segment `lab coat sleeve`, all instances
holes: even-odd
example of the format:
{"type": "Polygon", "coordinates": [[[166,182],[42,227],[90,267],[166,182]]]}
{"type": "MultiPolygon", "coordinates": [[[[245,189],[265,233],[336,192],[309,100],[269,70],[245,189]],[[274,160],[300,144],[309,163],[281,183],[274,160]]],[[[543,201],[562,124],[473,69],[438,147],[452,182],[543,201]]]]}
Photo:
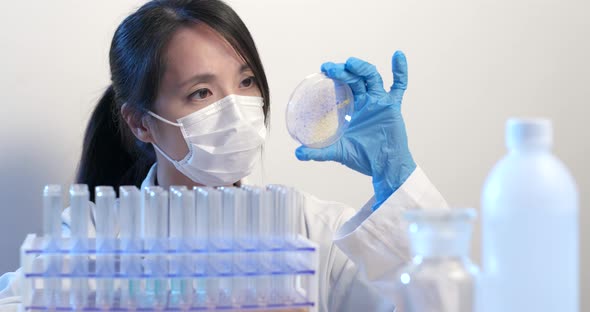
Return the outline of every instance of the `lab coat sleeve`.
{"type": "Polygon", "coordinates": [[[403,219],[403,211],[411,209],[448,209],[447,203],[421,169],[417,167],[404,184],[383,203],[377,211],[372,211],[373,198],[336,231],[334,242],[358,268],[361,280],[364,280],[371,285],[383,296],[395,301],[396,273],[402,266],[410,260],[409,244],[407,235],[406,223],[403,219]]]}
{"type": "Polygon", "coordinates": [[[318,244],[319,250],[319,266],[317,274],[319,284],[318,311],[325,312],[331,311],[346,312],[368,311],[375,312],[390,312],[394,310],[394,305],[378,293],[360,273],[357,266],[333,243],[334,234],[339,227],[356,213],[355,209],[339,202],[321,200],[310,194],[305,194],[306,202],[304,213],[304,227],[302,231],[307,237],[318,244]]]}
{"type": "Polygon", "coordinates": [[[334,263],[330,273],[332,282],[329,289],[329,299],[327,304],[328,308],[327,311],[354,312],[360,311],[383,312],[389,312],[394,311],[395,307],[392,301],[385,298],[380,294],[379,289],[375,288],[371,284],[364,276],[353,262],[336,247],[334,252],[343,255],[335,255],[336,258],[344,260],[340,263],[334,263]]]}
{"type": "Polygon", "coordinates": [[[20,294],[22,279],[20,269],[15,272],[8,272],[3,274],[0,278],[0,312],[14,312],[18,311],[21,302],[21,298],[20,294]]]}

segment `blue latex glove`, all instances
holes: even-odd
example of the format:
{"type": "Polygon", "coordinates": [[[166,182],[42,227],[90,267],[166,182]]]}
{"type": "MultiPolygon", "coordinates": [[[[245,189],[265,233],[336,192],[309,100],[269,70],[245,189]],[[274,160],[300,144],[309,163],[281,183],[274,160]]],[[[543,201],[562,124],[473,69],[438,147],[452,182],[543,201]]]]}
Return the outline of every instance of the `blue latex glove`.
{"type": "Polygon", "coordinates": [[[384,91],[382,78],[373,65],[356,58],[349,58],[345,64],[324,63],[321,69],[328,77],[346,82],[353,91],[355,103],[355,110],[351,118],[349,127],[338,141],[327,147],[319,149],[315,149],[302,146],[296,150],[296,157],[300,160],[335,161],[363,174],[371,176],[376,200],[372,207],[375,211],[387,198],[401,186],[415,169],[416,165],[409,150],[405,126],[401,112],[401,105],[404,92],[407,86],[407,64],[405,56],[401,51],[396,51],[392,58],[392,69],[394,81],[389,92],[384,91]]]}

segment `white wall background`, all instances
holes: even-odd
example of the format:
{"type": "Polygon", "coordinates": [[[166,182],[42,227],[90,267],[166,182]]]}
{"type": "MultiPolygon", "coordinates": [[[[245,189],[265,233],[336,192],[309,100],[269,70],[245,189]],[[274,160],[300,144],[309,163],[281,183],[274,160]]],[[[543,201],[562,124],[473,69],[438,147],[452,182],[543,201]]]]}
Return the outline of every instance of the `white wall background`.
{"type": "MultiPolygon", "coordinates": [[[[590,190],[588,110],[590,94],[590,2],[583,0],[414,1],[270,0],[230,0],[231,4],[247,23],[258,45],[270,81],[272,98],[272,134],[266,149],[265,182],[292,184],[321,197],[359,206],[372,194],[370,179],[336,164],[298,162],[292,154],[297,145],[287,135],[284,123],[284,111],[290,92],[303,77],[318,70],[323,61],[343,62],[349,56],[361,57],[377,65],[387,86],[391,83],[390,58],[395,49],[405,50],[409,63],[409,88],[403,103],[411,148],[416,159],[452,205],[478,207],[481,186],[489,169],[503,154],[503,125],[508,116],[545,116],[553,119],[556,136],[555,153],[567,163],[577,179],[581,192],[582,311],[590,311],[590,204],[587,194],[590,190]]],[[[71,183],[81,148],[82,134],[91,111],[109,81],[108,51],[114,30],[124,17],[143,2],[138,0],[81,1],[77,0],[27,1],[0,0],[0,266],[1,272],[18,268],[18,248],[27,233],[41,230],[41,188],[46,183],[71,183]]],[[[479,238],[476,234],[473,257],[479,260],[479,238]]]]}

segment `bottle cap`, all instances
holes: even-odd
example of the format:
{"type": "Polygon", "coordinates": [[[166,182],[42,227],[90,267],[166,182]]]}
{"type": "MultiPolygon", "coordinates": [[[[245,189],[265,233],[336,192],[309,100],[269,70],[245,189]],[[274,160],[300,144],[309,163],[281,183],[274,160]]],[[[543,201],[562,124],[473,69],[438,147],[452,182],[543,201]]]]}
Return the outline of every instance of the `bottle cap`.
{"type": "Polygon", "coordinates": [[[509,149],[527,147],[551,147],[553,140],[552,122],[548,119],[538,118],[510,118],[506,124],[506,144],[509,149]]]}

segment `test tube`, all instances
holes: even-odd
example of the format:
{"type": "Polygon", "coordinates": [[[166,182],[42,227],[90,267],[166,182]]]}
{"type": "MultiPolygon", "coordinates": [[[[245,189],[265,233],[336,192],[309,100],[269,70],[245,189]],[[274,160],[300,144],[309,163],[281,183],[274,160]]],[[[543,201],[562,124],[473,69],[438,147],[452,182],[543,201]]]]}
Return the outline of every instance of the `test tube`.
{"type": "Polygon", "coordinates": [[[209,227],[209,219],[208,215],[209,205],[209,196],[207,188],[198,187],[194,187],[195,207],[195,248],[198,250],[205,250],[207,247],[209,227]]]}
{"type": "MultiPolygon", "coordinates": [[[[196,206],[195,195],[192,190],[184,189],[182,191],[182,198],[184,214],[183,236],[187,241],[186,251],[192,251],[196,246],[196,236],[195,238],[196,230],[195,231],[196,223],[196,206]]],[[[184,285],[181,292],[183,296],[183,303],[189,305],[190,305],[194,296],[194,284],[192,279],[188,279],[184,281],[184,285]]],[[[195,264],[198,263],[198,258],[191,254],[188,254],[183,257],[183,274],[188,275],[192,274],[195,264]]]]}
{"type": "Polygon", "coordinates": [[[258,188],[249,186],[242,186],[243,193],[242,196],[242,204],[236,207],[236,236],[241,248],[248,250],[252,250],[256,248],[257,240],[257,230],[259,225],[258,221],[258,201],[260,192],[258,188]]]}
{"type": "Polygon", "coordinates": [[[258,233],[260,248],[272,248],[274,215],[273,209],[274,205],[274,196],[273,192],[267,189],[261,189],[259,196],[258,208],[259,212],[259,223],[258,221],[259,226],[258,233]]]}
{"type": "Polygon", "coordinates": [[[207,236],[208,240],[207,245],[207,275],[209,276],[206,280],[206,300],[207,305],[216,305],[220,300],[220,296],[222,289],[218,275],[226,271],[223,267],[223,257],[222,253],[216,252],[224,247],[222,243],[223,223],[222,193],[221,189],[205,188],[207,201],[206,207],[207,211],[207,236]]]}
{"type": "Polygon", "coordinates": [[[284,199],[282,186],[278,185],[268,185],[267,190],[272,194],[271,199],[270,206],[268,210],[270,218],[271,231],[269,243],[270,242],[272,248],[280,248],[283,246],[285,239],[286,224],[285,223],[286,218],[285,215],[285,203],[284,199]]]}
{"type": "Polygon", "coordinates": [[[301,206],[303,203],[304,198],[302,194],[294,188],[287,187],[285,188],[286,194],[286,236],[287,242],[293,243],[297,239],[299,232],[300,228],[301,212],[301,206]]]}
{"type": "Polygon", "coordinates": [[[71,285],[70,298],[70,304],[75,308],[79,308],[87,304],[88,288],[88,259],[87,255],[88,249],[88,236],[89,212],[89,193],[87,184],[73,184],[70,188],[71,230],[72,247],[71,248],[71,271],[73,276],[71,285]]]}
{"type": "MultiPolygon", "coordinates": [[[[242,197],[241,204],[236,205],[236,236],[238,245],[238,249],[246,251],[255,251],[257,247],[259,219],[258,219],[260,192],[260,188],[254,186],[242,185],[242,197]]],[[[256,304],[257,288],[258,258],[257,253],[247,252],[236,254],[236,266],[235,270],[243,273],[241,277],[234,278],[234,295],[239,302],[249,305],[256,304]]]]}
{"type": "MultiPolygon", "coordinates": [[[[194,194],[196,223],[195,230],[195,250],[201,251],[195,254],[194,265],[192,268],[195,275],[200,276],[209,275],[208,266],[208,254],[203,252],[208,251],[209,223],[208,211],[209,209],[209,188],[195,187],[193,189],[194,194]]],[[[195,296],[193,302],[193,306],[202,305],[207,301],[208,283],[205,278],[198,278],[195,282],[195,296]]]]}
{"type": "MultiPolygon", "coordinates": [[[[178,253],[170,256],[170,274],[181,276],[186,276],[191,264],[191,256],[187,254],[180,255],[188,252],[192,246],[192,235],[191,231],[194,227],[194,213],[195,215],[193,193],[188,191],[185,186],[171,186],[169,194],[170,226],[169,237],[172,244],[171,248],[178,253]]],[[[171,303],[175,305],[178,304],[185,305],[190,304],[192,295],[192,284],[190,279],[182,278],[173,278],[171,281],[171,303]]]]}
{"type": "MultiPolygon", "coordinates": [[[[288,250],[290,241],[292,240],[295,234],[294,218],[294,214],[296,203],[296,194],[294,194],[294,190],[282,185],[270,185],[269,188],[273,193],[273,221],[275,226],[272,235],[276,237],[275,246],[283,250],[288,250]]],[[[271,288],[273,291],[272,297],[279,301],[288,301],[292,300],[292,292],[295,282],[294,276],[287,274],[279,274],[273,277],[271,288]]],[[[285,273],[291,273],[291,268],[289,264],[288,254],[283,251],[275,253],[273,260],[274,267],[280,272],[285,273]]]]}
{"type": "Polygon", "coordinates": [[[141,239],[142,232],[141,207],[141,196],[139,190],[134,186],[121,186],[119,189],[120,196],[119,207],[119,216],[120,232],[119,236],[122,244],[121,247],[124,251],[130,251],[137,252],[142,248],[141,239]]]}
{"type": "Polygon", "coordinates": [[[273,216],[274,220],[273,236],[275,236],[279,245],[284,246],[296,239],[299,229],[299,222],[301,217],[299,203],[303,199],[298,191],[293,188],[281,185],[269,185],[268,189],[273,192],[272,209],[271,215],[273,216]]]}
{"type": "Polygon", "coordinates": [[[137,253],[142,249],[141,238],[141,194],[137,187],[133,186],[121,186],[119,189],[120,198],[119,205],[119,217],[120,233],[119,235],[121,243],[120,247],[122,251],[121,259],[120,274],[128,278],[121,280],[121,303],[131,307],[135,307],[139,304],[140,292],[140,282],[137,277],[141,274],[141,257],[137,253]]]}
{"type": "Polygon", "coordinates": [[[115,224],[115,203],[116,195],[112,186],[97,186],[95,189],[95,205],[96,245],[96,274],[97,278],[96,291],[96,305],[102,307],[108,307],[112,306],[114,298],[114,286],[115,260],[113,252],[114,248],[114,241],[116,236],[114,222],[115,224]]]}
{"type": "Polygon", "coordinates": [[[302,230],[303,213],[305,209],[306,203],[306,199],[305,194],[297,190],[295,190],[297,201],[296,199],[296,204],[294,214],[293,230],[295,239],[297,240],[299,239],[299,235],[302,230]]]}
{"type": "Polygon", "coordinates": [[[143,207],[144,224],[143,229],[143,234],[145,242],[145,249],[149,251],[162,251],[165,247],[165,240],[168,235],[168,193],[160,187],[156,186],[145,187],[143,207]]]}
{"type": "Polygon", "coordinates": [[[224,219],[223,223],[224,233],[224,240],[228,242],[227,245],[232,252],[224,259],[227,264],[225,268],[227,274],[232,274],[235,277],[222,279],[222,292],[225,296],[225,300],[233,300],[240,297],[240,291],[244,289],[246,285],[243,285],[244,279],[235,276],[238,271],[237,263],[244,262],[242,258],[247,257],[239,254],[239,246],[237,242],[241,231],[245,230],[244,219],[237,219],[246,217],[245,202],[245,192],[243,189],[234,187],[227,187],[223,189],[223,209],[224,219]]]}
{"type": "MultiPolygon", "coordinates": [[[[216,208],[215,206],[211,207],[213,209],[221,210],[221,232],[220,245],[222,250],[229,251],[229,253],[223,252],[217,254],[217,265],[216,269],[218,274],[230,276],[233,271],[233,256],[235,249],[233,249],[235,224],[235,209],[237,202],[236,198],[238,194],[239,189],[232,187],[223,187],[218,189],[222,192],[222,196],[221,207],[216,208]]],[[[221,278],[219,281],[219,298],[216,299],[221,303],[227,302],[231,299],[233,292],[233,278],[221,278]]]]}
{"type": "Polygon", "coordinates": [[[61,213],[63,208],[62,193],[62,189],[61,185],[46,185],[43,192],[43,226],[45,242],[44,248],[50,250],[55,250],[59,248],[59,241],[61,237],[61,213]]]}
{"type": "Polygon", "coordinates": [[[190,218],[190,214],[184,211],[183,192],[188,189],[184,186],[170,186],[169,197],[169,212],[170,220],[169,235],[171,244],[170,248],[174,250],[184,250],[188,248],[188,245],[184,235],[185,218],[190,218]]]}
{"type": "Polygon", "coordinates": [[[232,187],[223,187],[219,189],[221,190],[223,195],[222,200],[222,214],[221,239],[223,242],[224,249],[234,249],[235,234],[236,222],[236,212],[238,207],[242,205],[242,190],[238,188],[232,187]]]}
{"type": "Polygon", "coordinates": [[[221,241],[222,237],[223,229],[223,219],[222,198],[222,194],[220,190],[209,188],[207,191],[208,202],[207,207],[208,227],[208,249],[222,249],[223,245],[221,241]]]}
{"type": "MultiPolygon", "coordinates": [[[[290,249],[297,245],[297,242],[299,230],[299,225],[301,218],[301,205],[304,199],[303,195],[294,188],[288,187],[284,187],[285,204],[286,212],[286,248],[290,249]]],[[[284,297],[286,301],[291,301],[296,300],[297,294],[297,277],[290,274],[285,277],[285,292],[284,297]]],[[[295,256],[291,257],[287,255],[293,255],[293,253],[286,253],[284,259],[285,269],[291,273],[297,270],[298,264],[295,256]]]]}
{"type": "Polygon", "coordinates": [[[184,214],[183,223],[183,231],[182,235],[187,239],[187,245],[188,249],[194,248],[195,242],[196,212],[194,192],[187,189],[182,189],[182,203],[184,214]]]}
{"type": "MultiPolygon", "coordinates": [[[[60,248],[61,228],[61,214],[63,206],[62,195],[62,187],[59,185],[46,185],[43,192],[43,216],[44,246],[45,250],[52,251],[56,251],[60,248]]],[[[58,302],[61,290],[61,283],[59,278],[48,278],[44,286],[45,290],[45,303],[47,307],[54,307],[58,302]]],[[[45,274],[50,276],[61,274],[61,256],[58,254],[49,254],[45,257],[44,266],[45,274]]]]}
{"type": "Polygon", "coordinates": [[[70,192],[71,228],[71,237],[74,242],[72,249],[79,251],[88,249],[88,228],[90,213],[88,185],[84,184],[74,184],[70,186],[69,194],[70,192]]]}
{"type": "Polygon", "coordinates": [[[151,186],[145,188],[143,208],[144,216],[144,232],[145,248],[150,255],[145,257],[146,263],[146,273],[153,276],[146,281],[146,293],[148,301],[157,307],[163,306],[166,301],[168,286],[167,280],[162,278],[167,274],[166,259],[165,253],[166,249],[166,241],[168,234],[168,192],[157,186],[151,186]]]}
{"type": "MultiPolygon", "coordinates": [[[[273,227],[274,218],[273,214],[274,200],[274,195],[272,191],[264,188],[260,190],[258,201],[259,219],[259,227],[258,231],[259,241],[259,249],[262,251],[272,249],[273,243],[273,227]]],[[[273,270],[273,259],[272,252],[262,252],[258,254],[257,264],[262,275],[258,279],[256,285],[257,297],[260,302],[268,304],[271,302],[272,282],[273,277],[270,275],[273,270]]]]}

